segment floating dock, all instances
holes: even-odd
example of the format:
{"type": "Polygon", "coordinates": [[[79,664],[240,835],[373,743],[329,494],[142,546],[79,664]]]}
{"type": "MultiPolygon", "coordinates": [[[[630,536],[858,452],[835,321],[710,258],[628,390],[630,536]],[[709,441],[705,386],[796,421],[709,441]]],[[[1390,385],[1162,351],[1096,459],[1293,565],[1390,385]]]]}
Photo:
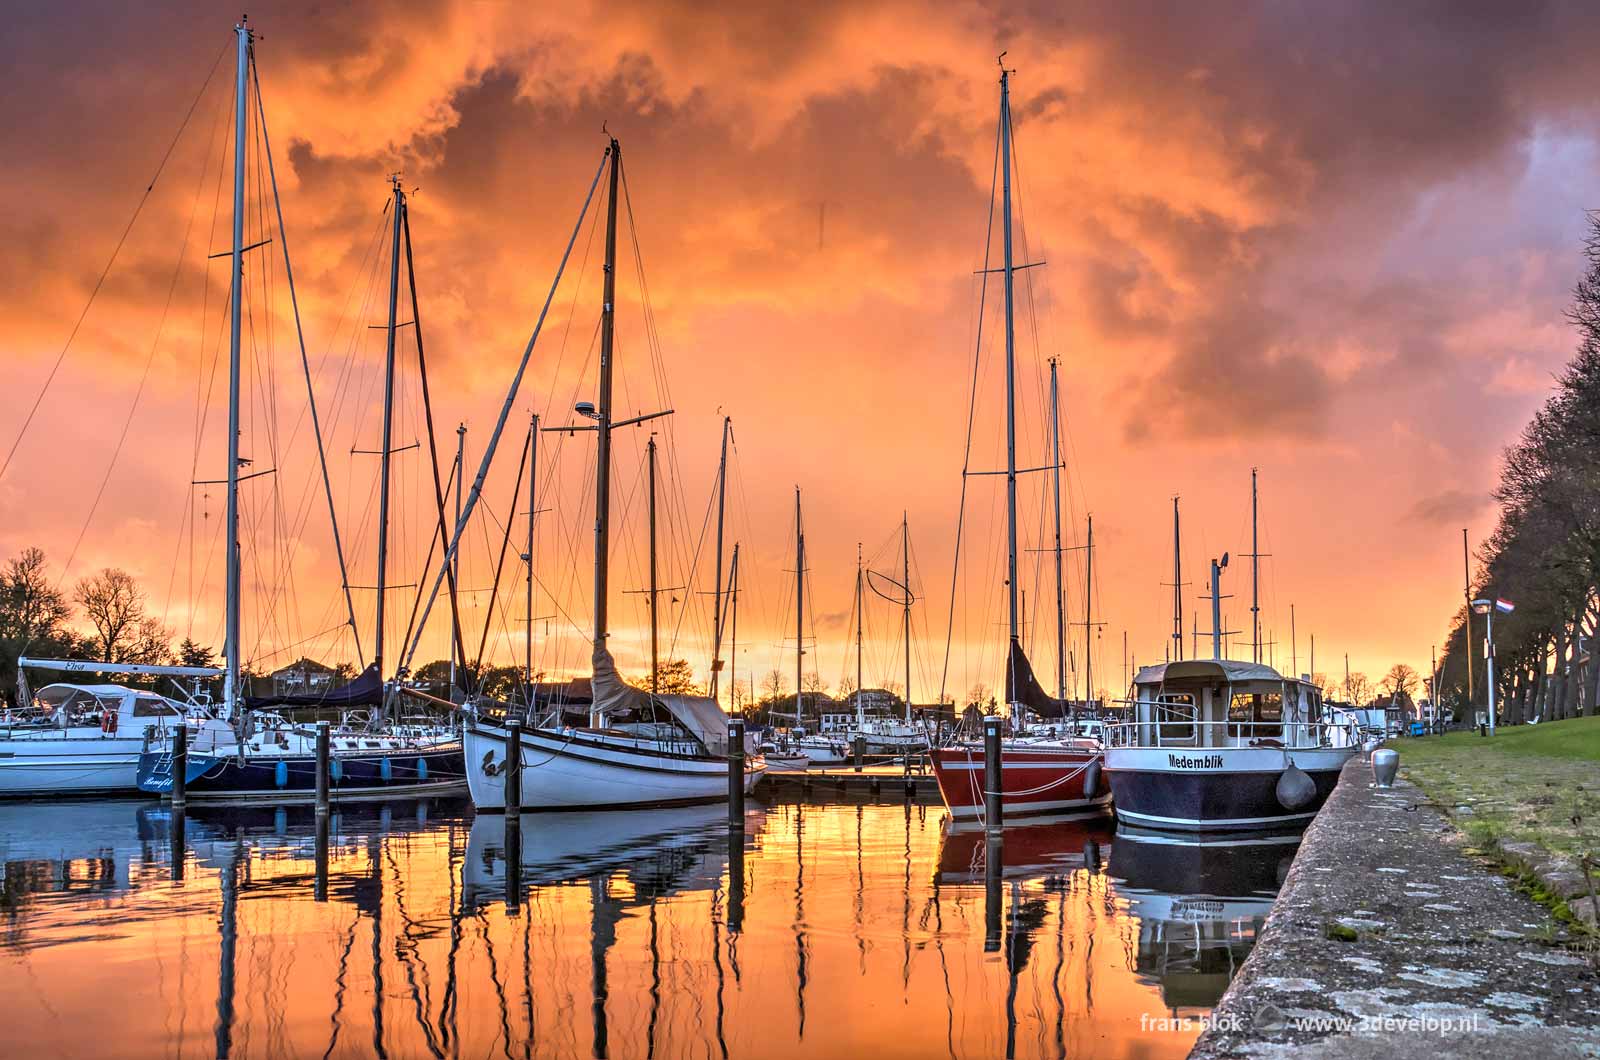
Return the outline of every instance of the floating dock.
{"type": "Polygon", "coordinates": [[[909,798],[939,800],[937,781],[931,772],[925,770],[906,773],[902,766],[868,766],[859,771],[851,767],[803,770],[769,770],[757,785],[756,794],[766,799],[781,800],[836,795],[896,802],[909,798]]]}

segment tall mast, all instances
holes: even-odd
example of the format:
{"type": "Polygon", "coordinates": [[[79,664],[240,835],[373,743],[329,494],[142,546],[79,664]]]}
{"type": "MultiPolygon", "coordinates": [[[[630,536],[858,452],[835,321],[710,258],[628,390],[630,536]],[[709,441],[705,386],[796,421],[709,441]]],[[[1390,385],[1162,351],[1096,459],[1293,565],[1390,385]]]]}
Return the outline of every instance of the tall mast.
{"type": "Polygon", "coordinates": [[[800,490],[798,485],[795,490],[796,575],[796,627],[797,649],[796,724],[800,723],[803,710],[802,690],[803,686],[803,667],[804,645],[803,625],[804,601],[804,541],[800,490]]]}
{"type": "Polygon", "coordinates": [[[658,646],[658,614],[657,527],[656,446],[653,434],[648,440],[646,449],[647,459],[649,549],[649,592],[650,656],[651,663],[650,684],[652,695],[658,692],[659,669],[658,646]]]}
{"type": "Polygon", "coordinates": [[[715,582],[713,598],[713,657],[710,681],[710,695],[713,700],[718,699],[720,670],[722,661],[720,656],[722,629],[722,570],[724,539],[726,482],[728,442],[731,431],[731,417],[724,416],[718,476],[717,517],[715,566],[715,582]]]}
{"type": "Polygon", "coordinates": [[[910,585],[908,513],[903,511],[902,536],[903,568],[903,592],[904,606],[903,613],[905,648],[904,720],[908,726],[912,720],[911,672],[912,664],[911,613],[912,598],[910,585]]]}
{"type": "Polygon", "coordinates": [[[858,541],[858,564],[856,582],[857,652],[856,709],[858,730],[864,725],[863,695],[862,683],[863,675],[863,630],[864,622],[863,599],[862,546],[858,541]]]}
{"type": "Polygon", "coordinates": [[[1253,662],[1261,663],[1261,637],[1259,611],[1259,561],[1257,503],[1257,471],[1252,467],[1251,474],[1252,549],[1252,612],[1253,662]]]}
{"type": "Polygon", "coordinates": [[[526,531],[526,551],[523,557],[526,574],[525,594],[526,598],[525,665],[527,688],[527,704],[531,709],[534,699],[533,642],[534,608],[534,523],[537,512],[537,441],[539,434],[539,415],[535,413],[530,417],[529,438],[530,455],[529,468],[529,506],[526,531]]]}
{"type": "Polygon", "coordinates": [[[1063,573],[1061,513],[1061,477],[1062,465],[1060,439],[1059,395],[1057,375],[1057,360],[1053,358],[1049,361],[1050,373],[1050,395],[1053,445],[1054,533],[1054,566],[1057,621],[1057,699],[1066,699],[1066,627],[1063,573]]]}
{"type": "Polygon", "coordinates": [[[1095,695],[1092,673],[1094,625],[1092,614],[1093,600],[1093,521],[1091,513],[1087,517],[1086,560],[1086,577],[1084,606],[1085,620],[1085,702],[1094,701],[1095,695]]]}
{"type": "Polygon", "coordinates": [[[1298,678],[1299,674],[1298,668],[1297,649],[1297,634],[1295,620],[1295,607],[1292,602],[1290,605],[1291,623],[1291,662],[1292,676],[1298,678]]]}
{"type": "Polygon", "coordinates": [[[226,525],[226,617],[225,646],[226,670],[224,694],[224,708],[231,712],[240,696],[241,616],[241,588],[238,516],[241,349],[242,256],[244,245],[244,200],[247,130],[247,70],[252,34],[245,18],[236,25],[237,59],[235,121],[233,241],[231,259],[229,398],[226,525]]]}
{"type": "Polygon", "coordinates": [[[1220,609],[1220,576],[1222,567],[1218,560],[1212,559],[1211,564],[1211,585],[1213,658],[1220,661],[1223,657],[1222,646],[1222,625],[1220,609]]]}
{"type": "MultiPolygon", "coordinates": [[[[1007,666],[1011,666],[1012,652],[1019,646],[1018,549],[1015,371],[1014,275],[1012,227],[1009,71],[1001,66],[1000,145],[1002,160],[1002,221],[1004,257],[1005,344],[1007,481],[1007,547],[1008,643],[1007,666]]],[[[1013,691],[1019,683],[1010,681],[1013,691]]]]}
{"type": "Polygon", "coordinates": [[[613,137],[609,143],[610,162],[603,281],[603,304],[600,325],[600,356],[598,405],[596,422],[597,442],[594,595],[594,651],[597,655],[605,649],[608,632],[608,585],[611,455],[611,434],[617,217],[620,164],[620,143],[613,137]]]}
{"type": "Polygon", "coordinates": [[[1183,615],[1181,557],[1181,538],[1179,504],[1179,496],[1173,496],[1174,536],[1173,564],[1174,574],[1173,612],[1174,628],[1173,636],[1174,648],[1174,661],[1181,661],[1184,657],[1182,649],[1182,619],[1183,615]]]}
{"type": "Polygon", "coordinates": [[[735,713],[738,713],[736,668],[737,654],[737,612],[739,544],[735,542],[732,555],[729,580],[729,590],[731,610],[731,633],[730,656],[735,665],[730,682],[730,703],[735,713]]]}
{"type": "Polygon", "coordinates": [[[375,635],[375,662],[380,680],[384,673],[385,617],[392,441],[394,377],[395,373],[399,283],[400,241],[405,199],[399,175],[391,177],[394,202],[391,251],[391,268],[388,309],[382,436],[380,456],[380,474],[377,561],[375,635]]]}
{"type": "MultiPolygon", "coordinates": [[[[454,468],[455,494],[455,523],[459,525],[461,512],[464,469],[464,448],[466,432],[465,423],[460,422],[457,429],[457,449],[454,468]]],[[[453,703],[456,699],[458,684],[457,653],[453,649],[450,664],[450,685],[448,694],[453,703]]],[[[454,639],[459,644],[461,637],[459,612],[452,608],[452,619],[454,639]]],[[[459,551],[452,559],[453,577],[456,585],[460,585],[459,551]]]]}

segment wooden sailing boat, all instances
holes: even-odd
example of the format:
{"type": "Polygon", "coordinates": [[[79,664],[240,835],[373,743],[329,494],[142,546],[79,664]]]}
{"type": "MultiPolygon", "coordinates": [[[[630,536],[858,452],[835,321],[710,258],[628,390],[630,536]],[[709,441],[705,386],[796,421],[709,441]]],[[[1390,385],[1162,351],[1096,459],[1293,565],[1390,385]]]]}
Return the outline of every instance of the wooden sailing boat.
{"type": "MultiPolygon", "coordinates": [[[[598,406],[580,402],[576,410],[594,423],[554,430],[596,432],[593,672],[593,700],[588,727],[560,727],[560,718],[525,717],[516,748],[511,746],[506,716],[479,710],[468,721],[465,738],[468,783],[473,800],[479,810],[502,811],[506,808],[505,763],[511,753],[520,755],[520,808],[530,810],[597,809],[689,804],[724,800],[728,795],[727,717],[714,699],[705,696],[660,694],[630,686],[621,679],[607,645],[612,431],[669,414],[661,412],[613,420],[615,278],[621,151],[618,139],[610,138],[605,157],[608,185],[600,344],[598,406]]],[[[767,768],[759,754],[746,757],[745,788],[750,789],[767,768]]],[[[465,522],[458,522],[456,538],[449,550],[453,555],[465,522]]],[[[484,473],[482,469],[472,497],[475,502],[484,473]]]]}
{"type": "MultiPolygon", "coordinates": [[[[1049,701],[1034,676],[1020,641],[1016,436],[1014,290],[1011,160],[1012,156],[1009,72],[1002,66],[1000,84],[999,147],[1003,177],[1001,218],[1004,252],[1006,417],[1007,465],[1007,587],[1009,620],[1005,688],[1015,734],[1001,744],[1002,808],[1004,820],[1083,812],[1103,813],[1109,809],[1110,795],[1100,782],[1101,749],[1097,741],[1072,738],[1035,738],[1025,735],[1030,706],[1035,709],[1049,701]]],[[[983,779],[984,755],[980,744],[970,742],[934,750],[930,756],[943,799],[957,823],[980,821],[984,805],[983,779]]]]}

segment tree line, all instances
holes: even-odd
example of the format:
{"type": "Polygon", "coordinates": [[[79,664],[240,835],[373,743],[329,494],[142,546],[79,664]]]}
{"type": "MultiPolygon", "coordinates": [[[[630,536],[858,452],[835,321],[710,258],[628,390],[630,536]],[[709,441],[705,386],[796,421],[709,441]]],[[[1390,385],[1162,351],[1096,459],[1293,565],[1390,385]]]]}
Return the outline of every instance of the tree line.
{"type": "Polygon", "coordinates": [[[14,703],[18,687],[18,659],[24,657],[106,661],[111,663],[209,666],[215,663],[213,651],[186,638],[174,649],[175,634],[150,609],[146,594],[131,574],[118,568],[107,568],[79,580],[68,593],[50,579],[46,554],[39,548],[31,547],[10,558],[0,570],[0,696],[14,703]]]}
{"type": "MultiPolygon", "coordinates": [[[[1555,380],[1554,390],[1504,455],[1495,498],[1499,506],[1496,529],[1477,551],[1469,597],[1514,601],[1514,612],[1494,614],[1495,700],[1499,722],[1507,724],[1593,715],[1600,696],[1600,667],[1587,661],[1600,621],[1600,216],[1591,213],[1585,247],[1586,268],[1577,283],[1568,316],[1577,333],[1577,351],[1555,380]]],[[[1454,705],[1457,720],[1470,720],[1486,707],[1485,616],[1473,613],[1465,599],[1454,617],[1438,680],[1445,699],[1454,705]],[[1469,655],[1473,695],[1468,697],[1469,655]]]]}

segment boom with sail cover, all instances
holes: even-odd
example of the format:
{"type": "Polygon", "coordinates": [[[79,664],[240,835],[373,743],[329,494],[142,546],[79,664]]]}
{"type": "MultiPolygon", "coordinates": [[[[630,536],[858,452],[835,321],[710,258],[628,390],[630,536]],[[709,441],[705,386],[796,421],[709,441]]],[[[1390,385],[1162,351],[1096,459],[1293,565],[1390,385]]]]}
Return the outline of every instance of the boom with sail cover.
{"type": "Polygon", "coordinates": [[[333,709],[381,706],[384,700],[384,688],[377,664],[375,660],[359,675],[346,685],[319,695],[294,694],[245,697],[247,709],[256,710],[277,707],[303,707],[333,709]]]}
{"type": "Polygon", "coordinates": [[[714,700],[707,696],[675,694],[655,694],[629,685],[621,677],[609,650],[602,646],[596,646],[593,657],[593,709],[604,717],[632,713],[647,717],[654,709],[663,709],[704,744],[708,753],[714,756],[726,755],[728,751],[727,732],[728,716],[714,700]]]}

